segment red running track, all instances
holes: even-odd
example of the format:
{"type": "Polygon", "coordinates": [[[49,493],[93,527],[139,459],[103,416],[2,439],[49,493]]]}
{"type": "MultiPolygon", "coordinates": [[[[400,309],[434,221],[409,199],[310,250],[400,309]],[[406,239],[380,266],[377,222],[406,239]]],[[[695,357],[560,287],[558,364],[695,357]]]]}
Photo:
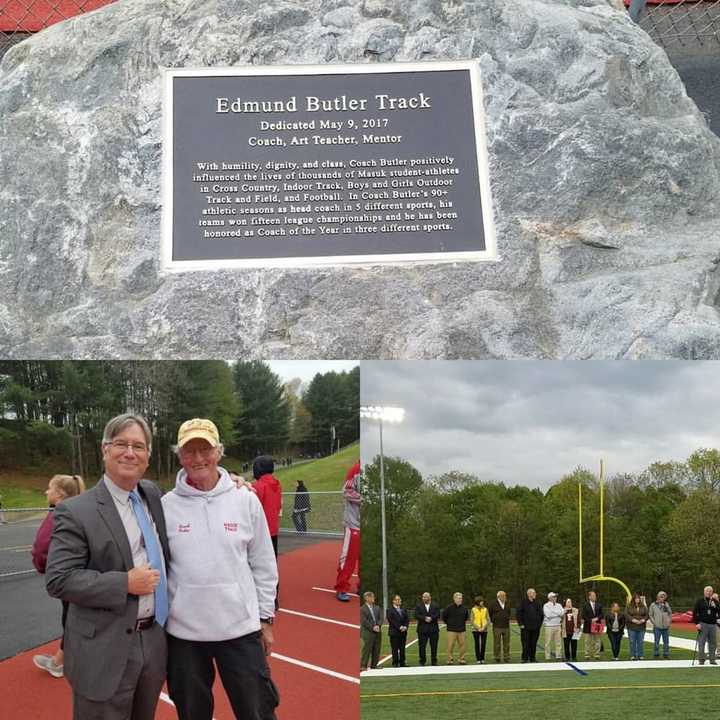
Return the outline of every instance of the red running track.
{"type": "MultiPolygon", "coordinates": [[[[274,627],[275,641],[272,653],[313,665],[316,669],[305,668],[276,657],[270,659],[272,675],[280,691],[281,703],[278,712],[278,720],[357,720],[359,716],[358,652],[359,640],[357,598],[349,603],[338,603],[333,593],[313,590],[313,586],[330,589],[334,586],[340,544],[334,541],[316,544],[280,556],[280,606],[274,627]],[[308,618],[287,612],[291,611],[317,616],[325,620],[308,618]],[[343,677],[331,676],[322,670],[336,673],[343,677]],[[331,623],[326,620],[334,620],[348,625],[331,623]]],[[[57,647],[56,641],[18,655],[0,663],[0,685],[3,689],[3,717],[39,720],[62,720],[71,717],[71,692],[66,680],[53,678],[33,665],[31,656],[37,653],[53,653],[57,647]]],[[[233,714],[219,679],[215,686],[216,705],[214,714],[215,720],[233,720],[233,714]]],[[[161,699],[155,720],[172,720],[177,717],[173,707],[161,699]]]]}

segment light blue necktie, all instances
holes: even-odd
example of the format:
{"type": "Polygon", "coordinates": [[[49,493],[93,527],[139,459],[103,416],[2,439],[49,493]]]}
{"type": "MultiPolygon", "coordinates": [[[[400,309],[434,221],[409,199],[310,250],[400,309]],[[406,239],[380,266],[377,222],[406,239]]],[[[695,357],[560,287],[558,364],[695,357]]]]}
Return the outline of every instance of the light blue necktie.
{"type": "Polygon", "coordinates": [[[163,567],[160,547],[158,541],[138,492],[134,489],[129,495],[135,515],[142,533],[149,564],[160,573],[160,580],[154,592],[155,600],[155,619],[160,625],[165,626],[168,615],[167,583],[163,567]]]}

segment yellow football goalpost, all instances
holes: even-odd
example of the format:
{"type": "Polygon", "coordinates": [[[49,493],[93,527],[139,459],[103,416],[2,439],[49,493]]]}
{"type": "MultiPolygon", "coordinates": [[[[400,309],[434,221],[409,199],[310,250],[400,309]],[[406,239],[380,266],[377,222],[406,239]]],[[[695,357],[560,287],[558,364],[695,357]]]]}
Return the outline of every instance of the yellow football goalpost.
{"type": "Polygon", "coordinates": [[[600,491],[600,531],[599,554],[599,574],[587,577],[583,577],[583,555],[582,542],[583,538],[582,527],[582,484],[578,482],[578,515],[579,537],[579,569],[580,583],[595,581],[606,581],[615,583],[622,587],[626,594],[628,604],[631,599],[631,592],[625,583],[618,579],[604,574],[604,463],[601,459],[600,464],[599,493],[600,491]]]}

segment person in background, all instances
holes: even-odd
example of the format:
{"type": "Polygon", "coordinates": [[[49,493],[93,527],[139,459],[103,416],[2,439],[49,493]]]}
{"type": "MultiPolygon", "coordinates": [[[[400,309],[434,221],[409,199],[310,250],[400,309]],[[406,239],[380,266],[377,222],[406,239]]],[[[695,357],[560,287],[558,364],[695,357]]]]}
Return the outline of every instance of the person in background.
{"type": "Polygon", "coordinates": [[[381,609],[375,605],[375,596],[373,592],[368,591],[363,594],[365,602],[362,606],[360,611],[361,619],[361,637],[363,645],[361,659],[361,671],[368,669],[368,664],[371,669],[376,669],[379,661],[381,646],[381,634],[380,630],[382,623],[382,618],[381,609]]]}
{"type": "Polygon", "coordinates": [[[577,631],[580,627],[579,614],[579,610],[573,606],[572,598],[567,598],[564,605],[561,629],[561,636],[563,640],[564,650],[564,659],[568,661],[577,659],[577,647],[578,641],[574,636],[577,631]]]}
{"type": "Polygon", "coordinates": [[[643,600],[639,592],[636,591],[633,596],[625,611],[626,619],[626,625],[628,632],[630,647],[630,660],[640,660],[644,658],[644,637],[648,615],[648,609],[643,600]]]}
{"type": "MultiPolygon", "coordinates": [[[[720,659],[720,619],[719,617],[716,629],[716,659],[720,659]]],[[[720,599],[717,592],[714,592],[712,596],[713,599],[720,608],[720,599]]]]}
{"type": "Polygon", "coordinates": [[[660,591],[656,597],[656,601],[651,604],[648,610],[649,614],[649,619],[653,625],[654,645],[653,658],[659,658],[660,654],[660,641],[662,638],[663,646],[663,658],[668,659],[670,655],[669,640],[669,629],[672,623],[672,611],[667,599],[667,593],[660,591]]]}
{"type": "Polygon", "coordinates": [[[474,642],[475,655],[477,664],[484,664],[485,659],[486,645],[489,623],[489,615],[482,596],[476,596],[474,600],[474,604],[471,610],[471,615],[472,631],[474,642]]]}
{"type": "Polygon", "coordinates": [[[299,480],[296,488],[293,506],[293,512],[292,516],[294,525],[297,532],[307,532],[307,515],[311,510],[311,503],[308,491],[302,480],[299,480]]]}
{"type": "Polygon", "coordinates": [[[598,602],[596,592],[591,590],[587,595],[587,602],[583,605],[582,612],[583,627],[584,653],[586,660],[593,659],[598,660],[601,646],[603,611],[602,605],[598,602]]]}
{"type": "Polygon", "coordinates": [[[493,647],[494,661],[497,663],[501,662],[501,654],[505,663],[510,663],[510,621],[511,613],[510,608],[505,591],[497,591],[496,599],[488,609],[489,616],[493,631],[493,647]]]}
{"type": "Polygon", "coordinates": [[[536,597],[536,592],[534,588],[529,588],[516,613],[516,618],[521,630],[522,658],[522,663],[532,662],[536,662],[536,651],[543,620],[543,609],[536,597]]]}
{"type": "Polygon", "coordinates": [[[705,664],[705,648],[707,643],[710,664],[717,665],[715,657],[717,645],[717,627],[720,622],[720,604],[715,598],[712,586],[706,586],[703,593],[703,597],[698,600],[693,609],[693,621],[698,632],[698,659],[700,666],[705,664]]]}
{"type": "Polygon", "coordinates": [[[400,596],[396,594],[392,599],[392,607],[388,608],[386,614],[386,618],[389,629],[389,637],[391,646],[392,662],[392,667],[407,667],[406,662],[405,651],[409,621],[409,617],[408,613],[402,606],[402,601],[400,596]]]}
{"type": "Polygon", "coordinates": [[[360,491],[361,483],[360,461],[358,460],[347,473],[343,489],[344,507],[344,538],[338,564],[335,588],[337,601],[348,602],[351,597],[349,593],[350,589],[352,576],[359,562],[360,548],[360,513],[361,495],[360,491]]]}
{"type": "Polygon", "coordinates": [[[263,508],[266,518],[276,558],[278,554],[278,539],[280,519],[282,515],[282,490],[279,480],[273,475],[274,469],[274,461],[272,457],[265,455],[260,455],[253,461],[253,474],[254,482],[252,486],[263,508]]]}
{"type": "MultiPolygon", "coordinates": [[[[272,457],[265,455],[260,455],[253,461],[253,476],[255,481],[252,487],[262,506],[267,522],[275,557],[278,557],[278,540],[280,520],[282,513],[282,490],[279,480],[273,475],[274,469],[274,461],[272,457]]],[[[276,611],[279,606],[279,583],[276,589],[275,607],[276,611]]]]}
{"type": "Polygon", "coordinates": [[[438,662],[437,659],[437,652],[439,637],[439,623],[440,611],[438,605],[432,601],[431,593],[425,591],[421,597],[421,602],[417,604],[414,610],[414,616],[417,622],[417,627],[419,658],[420,666],[425,666],[426,662],[426,645],[430,642],[431,660],[431,665],[436,666],[438,662]]]}
{"type": "MultiPolygon", "coordinates": [[[[67,475],[57,474],[50,479],[46,493],[50,510],[38,529],[32,549],[32,562],[39,573],[45,574],[47,559],[54,521],[53,509],[66,498],[75,496],[85,491],[85,485],[83,479],[78,475],[67,475]]],[[[63,637],[60,638],[60,646],[55,655],[51,656],[42,654],[33,656],[33,662],[37,667],[46,671],[55,678],[63,677],[64,667],[63,637]]],[[[67,601],[62,601],[62,615],[61,620],[64,633],[68,609],[67,601]]]]}
{"type": "Polygon", "coordinates": [[[545,640],[544,647],[546,660],[552,657],[558,660],[562,658],[562,630],[561,626],[563,617],[563,608],[557,601],[557,594],[551,591],[548,595],[548,600],[543,606],[543,623],[545,630],[545,640]]]}
{"type": "Polygon", "coordinates": [[[621,643],[626,625],[626,619],[625,615],[621,610],[618,602],[613,602],[610,611],[606,616],[606,620],[607,632],[609,639],[613,656],[613,660],[618,660],[621,648],[621,643]]]}
{"type": "Polygon", "coordinates": [[[463,595],[459,592],[455,592],[453,596],[453,603],[443,610],[442,617],[447,629],[447,644],[448,664],[453,664],[454,661],[453,654],[456,643],[458,647],[458,660],[461,665],[466,664],[465,655],[465,646],[466,624],[469,618],[469,611],[463,604],[463,595]]]}

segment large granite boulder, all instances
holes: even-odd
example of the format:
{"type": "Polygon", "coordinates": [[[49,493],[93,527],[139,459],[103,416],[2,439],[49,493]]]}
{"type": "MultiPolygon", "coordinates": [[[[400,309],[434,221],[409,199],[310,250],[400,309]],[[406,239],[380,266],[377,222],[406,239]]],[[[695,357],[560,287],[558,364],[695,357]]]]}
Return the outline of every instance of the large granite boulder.
{"type": "Polygon", "coordinates": [[[661,49],[612,2],[601,0],[122,0],[104,9],[61,23],[10,49],[0,65],[0,350],[3,357],[70,357],[479,358],[720,358],[720,140],[711,133],[661,49]],[[311,270],[253,270],[165,274],[160,271],[161,67],[421,61],[480,58],[484,76],[491,178],[500,263],[311,270]]]}

